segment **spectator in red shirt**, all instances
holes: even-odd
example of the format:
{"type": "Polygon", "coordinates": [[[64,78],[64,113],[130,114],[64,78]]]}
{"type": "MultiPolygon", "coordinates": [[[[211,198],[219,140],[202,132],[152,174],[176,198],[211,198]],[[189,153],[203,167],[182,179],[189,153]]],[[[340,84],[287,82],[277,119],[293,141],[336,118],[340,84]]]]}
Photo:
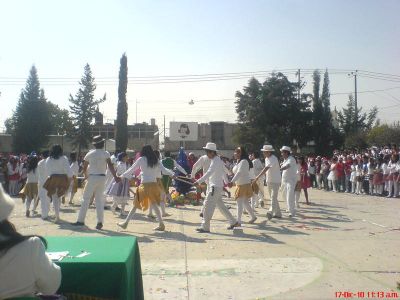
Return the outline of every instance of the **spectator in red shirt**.
{"type": "Polygon", "coordinates": [[[351,175],[351,167],[353,163],[353,160],[350,155],[348,155],[345,163],[344,164],[345,182],[345,192],[351,193],[351,183],[350,179],[351,175]]]}
{"type": "Polygon", "coordinates": [[[338,162],[336,166],[336,173],[337,179],[338,191],[340,192],[345,190],[345,179],[344,166],[343,159],[344,158],[340,157],[338,162]]]}

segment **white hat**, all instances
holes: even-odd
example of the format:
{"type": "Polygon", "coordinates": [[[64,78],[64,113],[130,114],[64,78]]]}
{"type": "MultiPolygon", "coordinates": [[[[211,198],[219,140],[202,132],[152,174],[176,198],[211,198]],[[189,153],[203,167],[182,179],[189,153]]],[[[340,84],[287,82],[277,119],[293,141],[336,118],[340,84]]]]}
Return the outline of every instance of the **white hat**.
{"type": "Polygon", "coordinates": [[[208,142],[204,148],[203,146],[203,149],[213,151],[217,151],[217,148],[215,143],[208,142]]]}
{"type": "Polygon", "coordinates": [[[291,148],[287,146],[281,146],[283,147],[279,150],[282,151],[286,151],[291,152],[291,148]]]}
{"type": "Polygon", "coordinates": [[[271,152],[275,151],[272,145],[263,145],[263,148],[259,150],[261,151],[266,152],[271,152]]]}
{"type": "Polygon", "coordinates": [[[2,186],[0,183],[0,222],[1,222],[7,219],[11,213],[14,207],[14,202],[12,198],[4,191],[2,186]]]}

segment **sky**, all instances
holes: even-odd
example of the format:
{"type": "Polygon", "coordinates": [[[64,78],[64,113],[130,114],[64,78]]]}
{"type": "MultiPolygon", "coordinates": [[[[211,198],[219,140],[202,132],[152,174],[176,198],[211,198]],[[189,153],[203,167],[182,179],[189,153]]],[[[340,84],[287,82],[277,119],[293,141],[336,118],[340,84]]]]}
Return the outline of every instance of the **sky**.
{"type": "MultiPolygon", "coordinates": [[[[111,121],[116,117],[119,63],[121,55],[125,52],[128,58],[128,123],[148,122],[154,117],[158,125],[163,126],[163,115],[169,128],[169,121],[194,121],[199,122],[222,121],[235,122],[235,92],[244,88],[253,72],[265,71],[254,76],[261,81],[265,80],[271,70],[304,69],[302,79],[307,83],[304,92],[311,92],[312,86],[311,69],[330,70],[331,106],[340,109],[346,104],[350,92],[354,91],[354,80],[344,72],[338,74],[335,70],[362,70],[398,75],[399,77],[390,77],[391,81],[358,76],[358,102],[365,110],[378,105],[380,121],[389,123],[399,119],[400,107],[400,1],[396,0],[309,0],[246,0],[188,0],[142,1],[126,0],[44,1],[0,0],[0,127],[10,117],[33,64],[37,67],[40,81],[48,99],[63,108],[68,108],[69,94],[75,94],[86,63],[90,64],[97,83],[96,96],[107,95],[107,101],[99,107],[106,120],[111,121]],[[154,76],[173,76],[251,72],[234,80],[162,83],[156,83],[154,76]],[[188,105],[193,98],[194,104],[188,105]]],[[[291,81],[297,80],[294,71],[285,71],[291,81]]]]}

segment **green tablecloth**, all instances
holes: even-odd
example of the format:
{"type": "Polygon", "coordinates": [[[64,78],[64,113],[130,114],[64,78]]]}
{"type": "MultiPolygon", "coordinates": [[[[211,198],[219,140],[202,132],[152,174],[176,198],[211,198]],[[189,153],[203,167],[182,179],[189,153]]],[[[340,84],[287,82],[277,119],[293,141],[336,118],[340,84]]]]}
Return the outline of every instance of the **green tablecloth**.
{"type": "Polygon", "coordinates": [[[47,237],[48,245],[47,251],[52,252],[69,251],[69,257],[65,257],[61,262],[55,262],[62,268],[62,283],[59,292],[68,296],[72,299],[89,299],[92,297],[106,299],[143,299],[143,288],[141,271],[140,256],[136,237],[47,237]],[[89,252],[90,255],[79,258],[75,257],[84,251],[89,252]]]}

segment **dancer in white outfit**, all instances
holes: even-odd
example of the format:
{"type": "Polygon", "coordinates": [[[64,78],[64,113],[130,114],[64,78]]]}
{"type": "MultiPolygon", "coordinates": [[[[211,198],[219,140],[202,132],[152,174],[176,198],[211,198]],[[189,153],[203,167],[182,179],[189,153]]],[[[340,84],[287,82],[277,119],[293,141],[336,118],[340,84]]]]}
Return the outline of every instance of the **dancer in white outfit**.
{"type": "Polygon", "coordinates": [[[131,177],[134,172],[139,169],[141,170],[141,184],[137,189],[133,207],[129,212],[127,217],[124,222],[118,223],[117,225],[124,229],[126,229],[130,220],[134,217],[137,209],[139,208],[145,211],[151,206],[157,216],[160,225],[153,230],[164,231],[165,227],[158,205],[161,199],[161,193],[159,185],[157,182],[157,176],[159,172],[159,167],[165,173],[174,178],[175,177],[173,172],[163,167],[150,145],[145,145],[142,149],[140,158],[136,160],[134,164],[125,172],[120,177],[127,178],[131,177]]]}
{"type": "Polygon", "coordinates": [[[205,174],[194,183],[198,188],[202,182],[209,180],[209,183],[207,187],[207,193],[204,205],[204,216],[200,227],[196,229],[199,232],[210,232],[210,224],[216,205],[224,217],[229,221],[230,225],[227,229],[232,229],[239,225],[224,204],[222,200],[222,193],[224,185],[224,181],[228,183],[224,164],[217,154],[217,148],[215,143],[209,143],[202,149],[206,150],[207,157],[211,160],[211,165],[205,174]]]}
{"type": "MultiPolygon", "coordinates": [[[[112,210],[114,214],[116,208],[121,205],[120,216],[126,216],[125,207],[130,197],[130,191],[129,193],[130,183],[130,178],[123,178],[120,182],[112,181],[108,190],[106,194],[113,197],[113,201],[112,210]]],[[[122,152],[118,154],[118,162],[117,166],[116,171],[117,176],[121,176],[125,172],[126,172],[128,168],[127,161],[128,158],[126,152],[122,152]]]]}
{"type": "Polygon", "coordinates": [[[48,174],[46,167],[46,160],[49,156],[49,152],[50,151],[46,150],[42,152],[42,160],[39,161],[37,169],[38,175],[38,195],[40,199],[41,209],[41,218],[44,220],[48,220],[48,216],[50,204],[50,200],[47,194],[46,190],[43,186],[46,180],[47,180],[48,174]]]}
{"type": "Polygon", "coordinates": [[[77,179],[79,172],[79,165],[77,161],[77,156],[76,152],[71,152],[70,155],[70,160],[71,162],[70,167],[72,174],[72,180],[69,187],[68,194],[70,195],[69,204],[69,205],[73,205],[73,199],[75,194],[76,194],[78,186],[78,179],[77,179]]]}
{"type": "Polygon", "coordinates": [[[60,219],[59,215],[61,202],[61,197],[64,196],[67,191],[72,177],[72,173],[69,164],[68,159],[63,155],[63,151],[60,145],[55,144],[52,148],[50,155],[46,160],[46,169],[49,176],[43,186],[47,190],[47,194],[51,199],[53,203],[55,214],[55,222],[57,223],[60,219]]]}
{"type": "Polygon", "coordinates": [[[83,226],[89,206],[91,197],[92,197],[94,193],[96,204],[97,224],[95,229],[102,230],[104,219],[104,194],[106,177],[105,176],[107,166],[114,177],[116,182],[120,182],[120,178],[116,176],[116,174],[110,159],[110,155],[107,151],[103,150],[106,141],[100,136],[95,136],[92,143],[96,149],[90,151],[86,155],[84,159],[83,173],[87,181],[83,193],[83,201],[78,216],[78,221],[71,225],[79,226],[83,226]]]}
{"type": "MultiPolygon", "coordinates": [[[[264,188],[265,178],[264,173],[262,176],[258,177],[255,181],[258,187],[258,193],[254,193],[251,199],[252,208],[258,208],[258,206],[264,207],[264,188]]],[[[262,162],[260,159],[260,153],[257,151],[250,155],[250,159],[252,160],[253,168],[253,172],[255,176],[256,176],[261,173],[264,167],[262,162]]]]}
{"type": "Polygon", "coordinates": [[[289,217],[294,217],[296,212],[295,207],[295,188],[297,180],[297,165],[294,157],[290,155],[291,151],[290,147],[284,145],[280,150],[284,160],[282,164],[280,169],[282,172],[282,183],[281,185],[283,194],[283,198],[286,200],[289,213],[289,217]]]}
{"type": "Polygon", "coordinates": [[[269,196],[271,200],[271,204],[269,209],[267,213],[267,217],[269,220],[274,217],[275,218],[281,218],[282,214],[279,206],[278,195],[279,188],[281,184],[281,175],[279,163],[277,156],[273,155],[274,149],[271,145],[264,145],[261,150],[265,158],[265,166],[263,170],[257,175],[256,180],[261,176],[266,173],[267,191],[268,189],[269,196]]]}
{"type": "Polygon", "coordinates": [[[237,225],[241,227],[241,219],[243,211],[244,207],[251,216],[250,224],[254,223],[257,219],[255,215],[254,211],[250,205],[249,201],[253,194],[253,190],[251,182],[250,174],[250,170],[252,166],[252,163],[248,157],[247,153],[243,147],[239,147],[234,151],[234,156],[238,163],[234,166],[233,170],[234,176],[231,181],[231,183],[236,183],[236,187],[235,198],[237,202],[237,225]]]}

